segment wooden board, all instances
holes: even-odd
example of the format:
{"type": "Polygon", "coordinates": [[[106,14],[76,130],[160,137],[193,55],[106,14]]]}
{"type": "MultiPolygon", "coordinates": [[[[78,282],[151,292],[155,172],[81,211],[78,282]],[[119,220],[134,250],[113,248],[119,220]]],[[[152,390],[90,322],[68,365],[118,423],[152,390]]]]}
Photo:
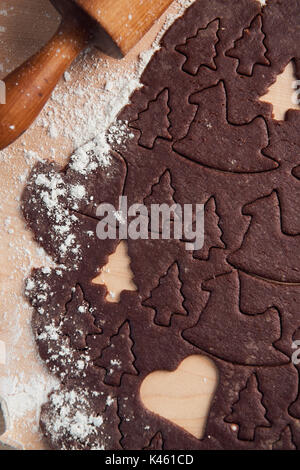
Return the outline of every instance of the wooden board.
{"type": "MultiPolygon", "coordinates": [[[[54,141],[40,128],[33,128],[13,145],[8,152],[0,154],[0,182],[3,193],[0,210],[0,217],[2,230],[0,236],[0,273],[1,289],[0,312],[0,393],[4,389],[10,398],[9,405],[18,408],[17,400],[28,399],[28,392],[22,392],[22,380],[25,387],[32,387],[32,396],[40,382],[52,383],[44,366],[37,357],[30,327],[31,310],[23,298],[23,282],[31,267],[50,263],[37,249],[31,233],[27,231],[19,211],[19,200],[23,185],[24,175],[30,167],[24,159],[24,148],[39,152],[42,147],[44,157],[49,158],[54,155],[57,161],[64,162],[66,157],[74,150],[72,143],[60,140],[54,141]]],[[[1,43],[0,56],[0,78],[37,50],[54,33],[59,21],[59,17],[48,0],[2,0],[0,6],[0,39],[1,43]],[[7,16],[2,12],[7,11],[7,16]]],[[[172,392],[168,395],[164,390],[165,413],[171,419],[195,435],[200,436],[204,428],[209,403],[217,382],[217,375],[204,358],[198,356],[179,366],[179,373],[170,380],[172,392]],[[178,407],[178,400],[185,402],[181,385],[183,374],[190,390],[195,382],[199,387],[197,393],[192,394],[192,401],[185,404],[189,420],[183,421],[185,406],[178,407]],[[204,384],[202,390],[199,384],[199,380],[204,384]],[[205,379],[209,380],[210,387],[206,385],[205,379]]],[[[45,445],[36,426],[38,409],[33,409],[28,405],[28,412],[24,414],[24,408],[14,413],[5,434],[0,438],[3,442],[17,446],[19,442],[26,449],[45,449],[45,445]]],[[[125,246],[123,244],[95,282],[105,282],[108,287],[108,301],[118,301],[120,291],[125,288],[134,288],[125,246]]],[[[283,119],[286,110],[292,106],[292,95],[293,69],[291,64],[272,88],[267,96],[261,99],[274,103],[275,118],[283,119]]],[[[141,393],[144,404],[154,411],[159,412],[161,399],[160,386],[165,376],[163,371],[159,371],[144,381],[141,393]]],[[[140,52],[148,49],[165,20],[166,14],[161,20],[123,62],[120,73],[136,66],[140,52]]],[[[84,82],[87,71],[95,80],[95,84],[99,85],[101,78],[91,58],[87,57],[84,64],[79,60],[74,67],[74,74],[79,82],[84,82]]],[[[112,70],[121,66],[113,59],[107,59],[107,69],[112,70]]],[[[67,86],[61,81],[59,89],[67,86]]]]}

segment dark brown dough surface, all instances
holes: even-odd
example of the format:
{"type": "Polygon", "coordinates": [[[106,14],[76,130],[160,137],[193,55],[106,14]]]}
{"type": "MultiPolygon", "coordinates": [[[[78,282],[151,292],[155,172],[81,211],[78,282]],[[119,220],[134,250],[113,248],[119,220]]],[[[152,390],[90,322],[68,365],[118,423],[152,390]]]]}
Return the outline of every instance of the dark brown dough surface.
{"type": "Polygon", "coordinates": [[[127,122],[132,137],[124,144],[115,143],[107,165],[92,151],[73,159],[64,170],[53,164],[40,164],[33,170],[23,195],[23,213],[37,241],[61,266],[55,269],[36,269],[26,284],[26,294],[34,307],[33,325],[40,356],[51,372],[61,379],[61,388],[52,393],[41,414],[41,427],[51,446],[60,449],[300,449],[300,426],[299,367],[292,362],[292,342],[300,338],[300,215],[300,111],[289,110],[284,121],[272,120],[272,106],[259,100],[291,60],[295,63],[295,76],[300,80],[300,0],[270,0],[265,8],[253,0],[197,0],[163,37],[161,49],[154,56],[142,76],[143,87],[133,94],[130,104],[119,114],[119,119],[127,122]],[[91,283],[117,246],[119,241],[101,241],[95,235],[97,223],[96,208],[103,201],[118,207],[119,195],[128,196],[128,203],[205,204],[205,241],[202,250],[186,252],[184,240],[128,240],[128,251],[137,292],[122,291],[120,303],[106,303],[106,288],[91,283]],[[206,355],[216,363],[220,378],[207,423],[204,439],[199,440],[177,426],[145,409],[139,398],[139,387],[148,374],[157,370],[174,371],[183,359],[192,354],[206,355]]]}

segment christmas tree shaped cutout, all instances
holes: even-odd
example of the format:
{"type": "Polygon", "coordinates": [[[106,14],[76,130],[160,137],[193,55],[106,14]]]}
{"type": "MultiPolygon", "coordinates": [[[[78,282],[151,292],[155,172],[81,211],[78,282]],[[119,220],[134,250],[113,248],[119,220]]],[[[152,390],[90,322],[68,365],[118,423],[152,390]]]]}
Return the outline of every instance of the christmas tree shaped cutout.
{"type": "Polygon", "coordinates": [[[271,103],[273,106],[273,117],[277,120],[282,121],[286,118],[286,113],[289,109],[293,109],[300,110],[300,90],[295,88],[296,79],[295,68],[293,62],[289,62],[283,72],[277,76],[276,80],[271,86],[266,94],[259,99],[262,101],[271,103]]]}
{"type": "Polygon", "coordinates": [[[211,197],[205,205],[204,219],[205,221],[205,228],[204,245],[201,250],[194,250],[193,255],[194,258],[202,260],[208,260],[209,258],[211,248],[218,248],[225,249],[225,246],[222,240],[222,232],[219,225],[220,219],[217,211],[215,198],[211,197]]]}
{"type": "MultiPolygon", "coordinates": [[[[171,174],[169,170],[166,170],[160,177],[158,182],[152,186],[151,194],[150,194],[144,199],[144,203],[147,208],[149,216],[149,231],[161,233],[163,228],[162,221],[161,219],[158,227],[153,227],[151,221],[151,208],[154,205],[159,205],[166,204],[170,208],[177,204],[174,198],[175,189],[173,188],[172,183],[171,174]]],[[[178,220],[178,216],[174,210],[170,214],[170,220],[173,221],[178,220]]]]}
{"type": "Polygon", "coordinates": [[[105,369],[106,373],[104,381],[107,385],[116,386],[120,386],[123,374],[137,375],[138,373],[134,365],[135,358],[132,351],[133,342],[130,335],[130,327],[129,322],[125,322],[120,328],[117,334],[111,338],[110,343],[102,352],[101,357],[95,361],[95,365],[105,369]]]}
{"type": "Polygon", "coordinates": [[[195,37],[187,39],[185,44],[177,46],[175,50],[186,56],[186,61],[183,66],[183,70],[188,73],[194,75],[198,73],[200,66],[206,66],[215,70],[216,66],[214,60],[216,56],[216,49],[215,47],[219,40],[217,34],[219,27],[219,20],[217,19],[208,24],[206,29],[199,29],[195,37]]]}
{"type": "Polygon", "coordinates": [[[155,316],[154,320],[158,325],[165,326],[170,326],[172,317],[174,314],[183,315],[187,315],[187,312],[183,305],[184,299],[181,291],[182,283],[179,277],[179,269],[176,261],[168,270],[166,274],[162,277],[160,279],[158,286],[151,292],[151,296],[143,302],[143,305],[155,309],[155,316]]]}
{"type": "Polygon", "coordinates": [[[270,64],[266,56],[267,49],[264,44],[265,35],[262,30],[262,20],[261,16],[257,16],[252,22],[249,28],[246,28],[243,32],[243,36],[235,42],[234,48],[228,51],[227,55],[231,57],[239,59],[239,64],[237,70],[239,74],[250,76],[252,75],[254,66],[255,64],[268,65],[270,64]]]}
{"type": "Polygon", "coordinates": [[[125,290],[130,291],[136,291],[137,288],[133,281],[133,274],[130,267],[130,259],[128,255],[128,249],[125,241],[121,241],[118,246],[115,252],[111,255],[109,257],[108,263],[102,268],[99,275],[91,281],[94,284],[106,285],[107,293],[106,300],[112,303],[116,303],[120,301],[121,292],[125,290]]]}
{"type": "Polygon", "coordinates": [[[170,206],[177,204],[173,197],[175,192],[175,190],[172,185],[171,178],[170,170],[166,170],[160,177],[158,182],[152,186],[151,194],[147,196],[144,200],[145,206],[146,204],[148,211],[152,204],[162,204],[164,203],[170,206]]]}
{"type": "Polygon", "coordinates": [[[232,406],[232,412],[230,416],[226,417],[225,421],[231,423],[237,424],[239,427],[238,435],[239,439],[247,441],[253,441],[255,437],[255,431],[258,426],[270,427],[270,422],[265,418],[266,410],[262,403],[262,393],[259,391],[257,379],[254,373],[248,380],[245,388],[240,392],[238,401],[232,406]]]}
{"type": "Polygon", "coordinates": [[[61,329],[62,333],[70,338],[70,346],[76,349],[83,349],[87,347],[86,339],[88,335],[97,335],[101,334],[101,329],[97,328],[95,324],[95,319],[89,311],[89,304],[84,299],[81,287],[77,285],[70,301],[66,306],[66,312],[62,321],[62,325],[61,329]]]}
{"type": "Polygon", "coordinates": [[[167,89],[164,89],[153,101],[149,101],[148,108],[141,112],[138,119],[130,123],[130,127],[137,129],[141,132],[139,140],[139,144],[147,148],[152,149],[157,138],[159,137],[165,139],[170,140],[173,138],[169,133],[170,122],[168,116],[171,110],[168,105],[169,93],[167,89]]]}

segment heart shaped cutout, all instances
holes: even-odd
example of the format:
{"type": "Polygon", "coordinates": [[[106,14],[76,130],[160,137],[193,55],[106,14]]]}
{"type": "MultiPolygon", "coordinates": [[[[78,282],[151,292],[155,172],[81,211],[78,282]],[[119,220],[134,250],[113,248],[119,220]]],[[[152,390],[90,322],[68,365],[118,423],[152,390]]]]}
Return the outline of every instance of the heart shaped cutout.
{"type": "Polygon", "coordinates": [[[204,436],[206,424],[213,398],[217,388],[219,375],[217,368],[212,360],[204,356],[198,355],[194,355],[188,357],[180,363],[177,369],[173,372],[163,371],[156,371],[148,375],[144,380],[140,389],[140,394],[141,400],[145,407],[152,412],[164,418],[188,432],[200,440],[204,436]]]}

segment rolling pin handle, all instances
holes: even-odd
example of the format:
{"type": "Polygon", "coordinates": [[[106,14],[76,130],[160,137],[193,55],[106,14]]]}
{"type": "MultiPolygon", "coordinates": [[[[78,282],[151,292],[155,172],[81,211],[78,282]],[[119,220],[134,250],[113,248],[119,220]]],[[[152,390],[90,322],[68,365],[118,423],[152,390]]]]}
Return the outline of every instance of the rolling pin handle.
{"type": "Polygon", "coordinates": [[[87,45],[89,41],[89,34],[85,28],[71,15],[64,18],[56,34],[40,51],[11,73],[4,79],[5,89],[5,104],[0,104],[0,150],[4,149],[24,133],[36,118],[44,106],[60,78],[66,70],[78,55],[87,45]]]}

